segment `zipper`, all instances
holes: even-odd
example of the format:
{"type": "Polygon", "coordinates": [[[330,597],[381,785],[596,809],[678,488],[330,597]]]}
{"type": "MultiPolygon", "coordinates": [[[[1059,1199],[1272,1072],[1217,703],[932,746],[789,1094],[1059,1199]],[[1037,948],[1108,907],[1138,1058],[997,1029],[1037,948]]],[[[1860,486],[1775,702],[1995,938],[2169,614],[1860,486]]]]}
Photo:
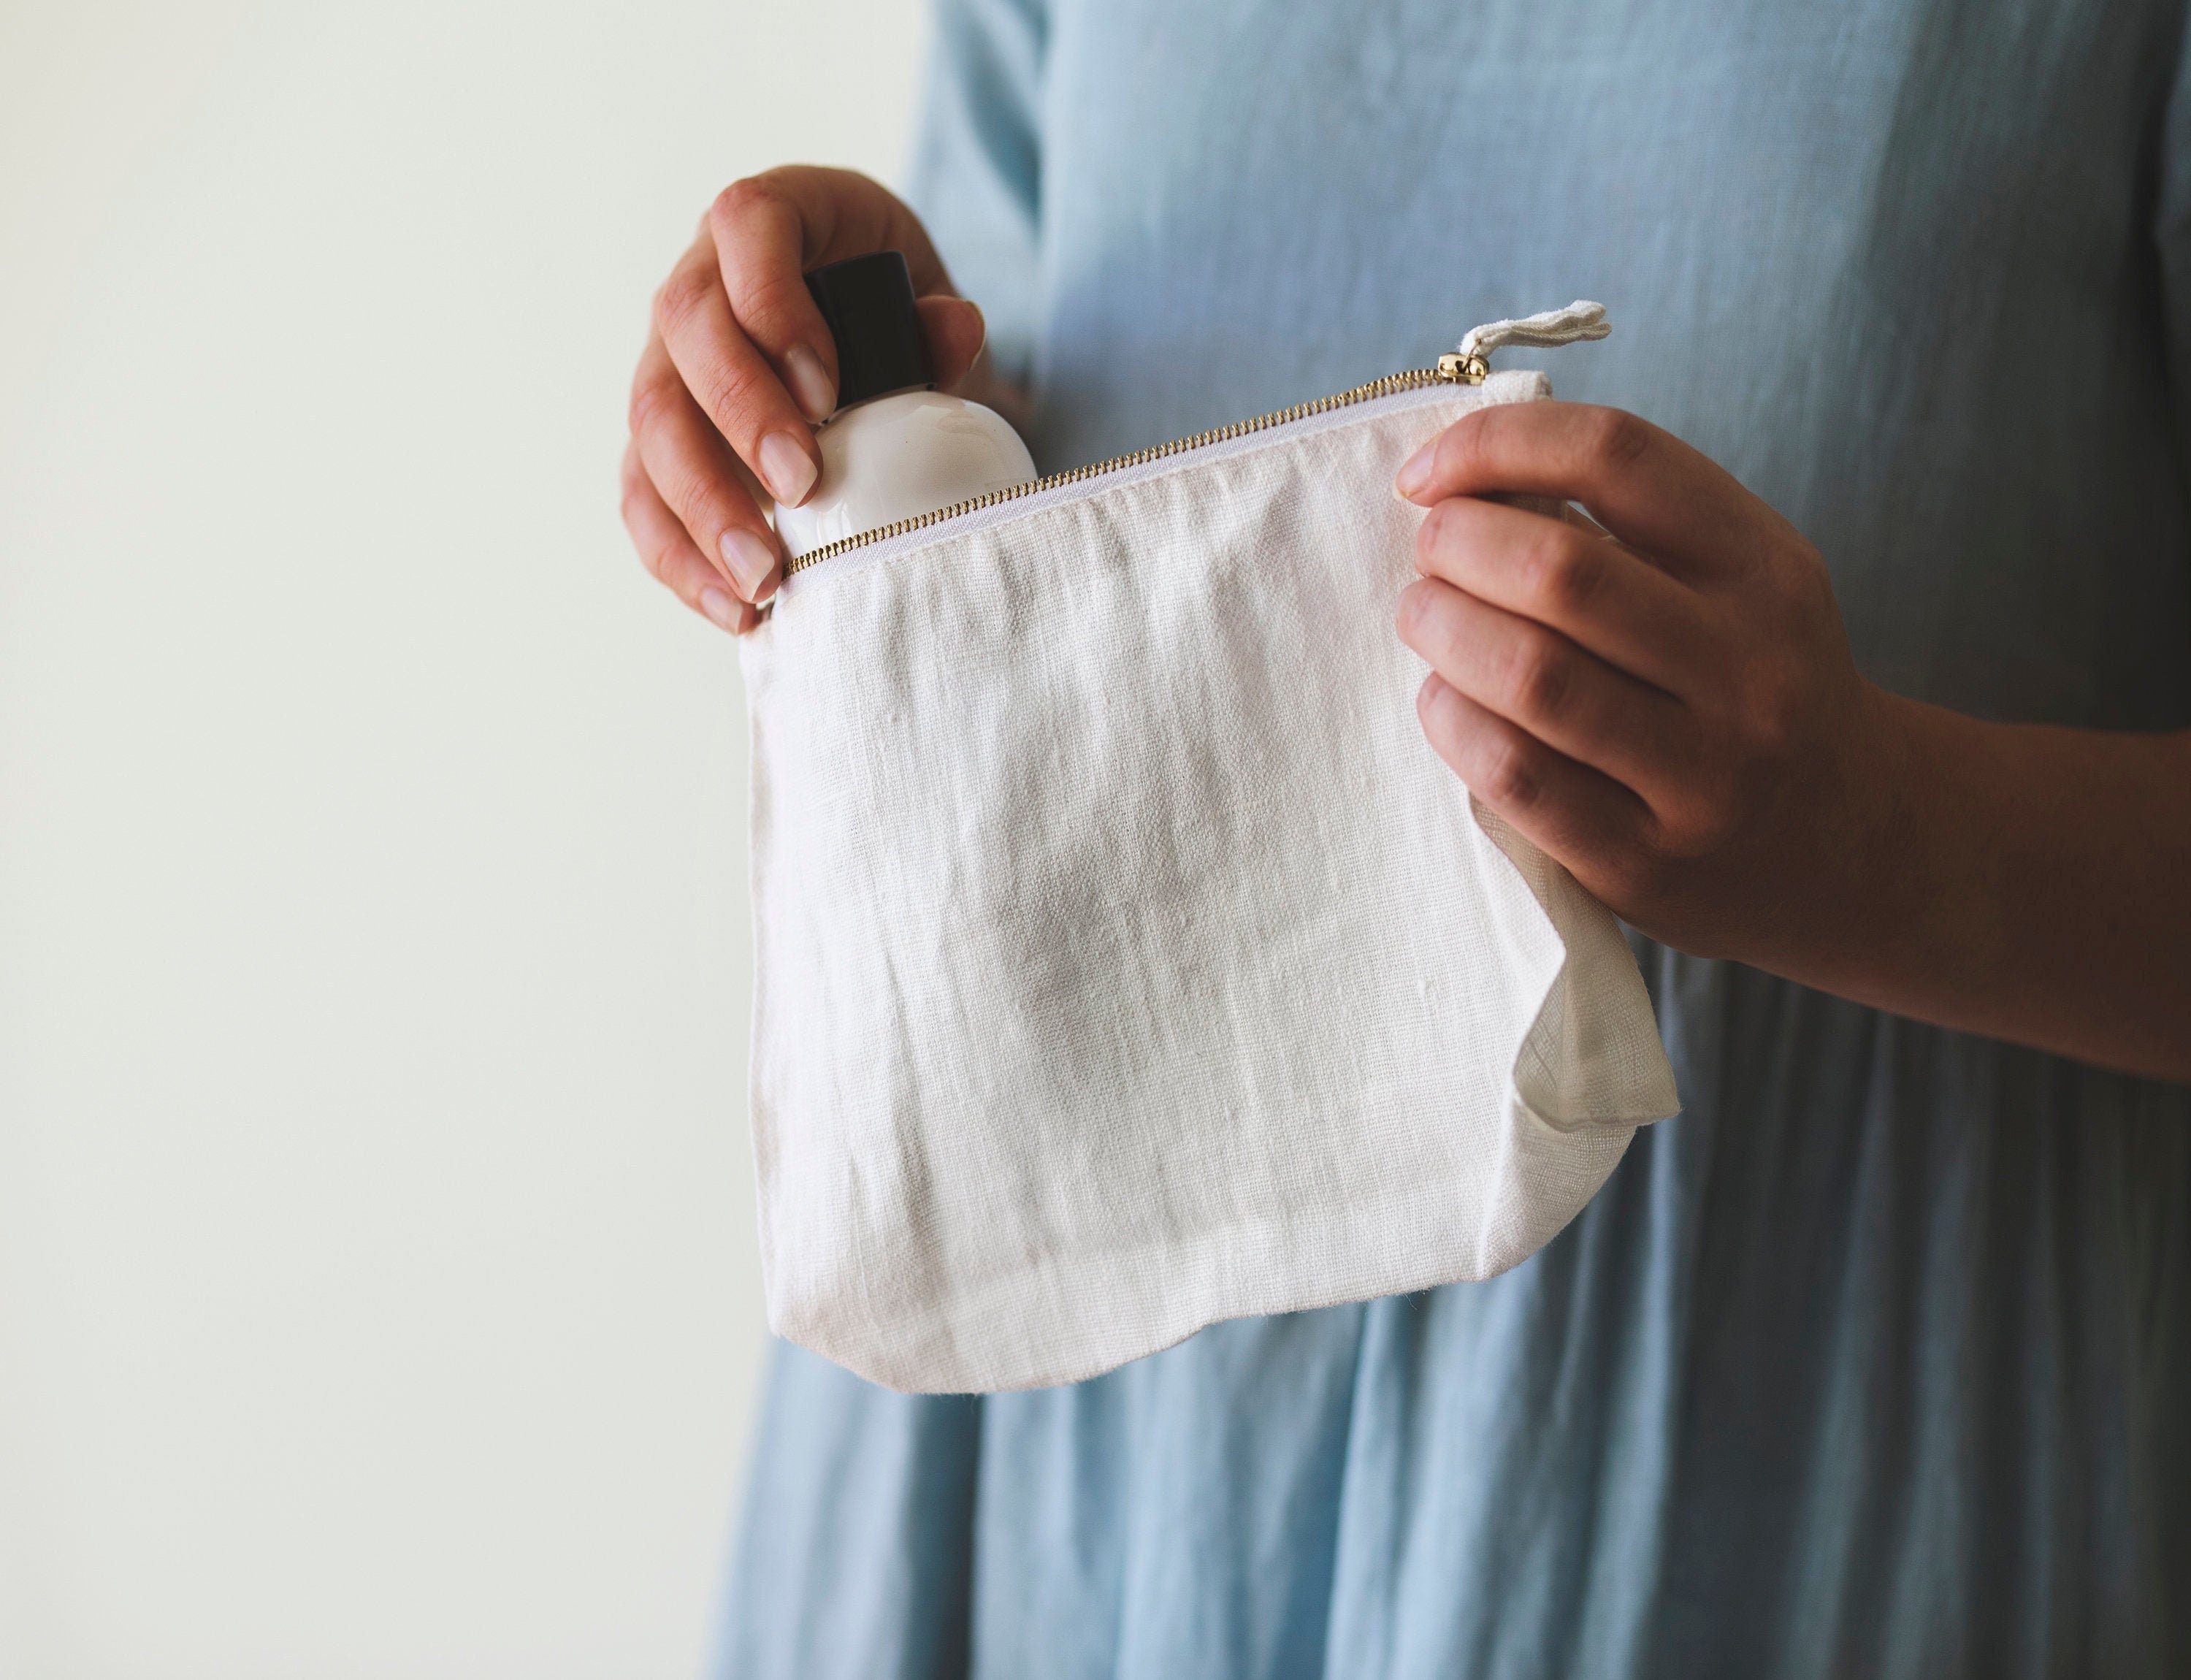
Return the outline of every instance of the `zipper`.
{"type": "Polygon", "coordinates": [[[787,578],[845,554],[1027,497],[1357,405],[1437,384],[1480,386],[1488,375],[1488,355],[1506,344],[1549,345],[1605,337],[1609,331],[1602,305],[1579,301],[1567,309],[1477,327],[1464,337],[1457,350],[1442,355],[1434,367],[1402,372],[1332,395],[983,494],[828,543],[786,560],[787,578]]]}

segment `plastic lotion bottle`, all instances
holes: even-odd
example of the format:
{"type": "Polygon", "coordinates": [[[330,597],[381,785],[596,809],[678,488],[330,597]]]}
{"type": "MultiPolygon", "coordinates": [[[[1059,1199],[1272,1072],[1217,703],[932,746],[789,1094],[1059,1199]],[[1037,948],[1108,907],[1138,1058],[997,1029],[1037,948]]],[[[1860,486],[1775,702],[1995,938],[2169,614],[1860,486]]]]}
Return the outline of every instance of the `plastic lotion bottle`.
{"type": "Polygon", "coordinates": [[[985,407],[936,391],[908,265],[901,252],[885,251],[834,263],[806,274],[805,282],[833,334],[839,358],[839,407],[818,430],[822,466],[813,492],[800,507],[775,509],[776,528],[790,555],[1036,478],[1033,461],[1020,437],[1004,419],[985,407]]]}

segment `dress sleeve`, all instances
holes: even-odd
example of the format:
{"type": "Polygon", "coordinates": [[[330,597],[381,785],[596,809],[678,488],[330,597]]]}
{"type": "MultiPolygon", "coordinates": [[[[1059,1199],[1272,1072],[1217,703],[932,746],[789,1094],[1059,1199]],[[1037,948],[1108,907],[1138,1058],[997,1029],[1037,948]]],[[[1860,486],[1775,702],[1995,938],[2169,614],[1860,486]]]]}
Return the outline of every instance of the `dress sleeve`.
{"type": "Polygon", "coordinates": [[[922,217],[960,292],[982,305],[988,326],[991,352],[1001,375],[1024,383],[1032,358],[1035,332],[1040,218],[1039,116],[1047,25],[1044,0],[936,0],[933,43],[908,186],[907,199],[922,217]]]}

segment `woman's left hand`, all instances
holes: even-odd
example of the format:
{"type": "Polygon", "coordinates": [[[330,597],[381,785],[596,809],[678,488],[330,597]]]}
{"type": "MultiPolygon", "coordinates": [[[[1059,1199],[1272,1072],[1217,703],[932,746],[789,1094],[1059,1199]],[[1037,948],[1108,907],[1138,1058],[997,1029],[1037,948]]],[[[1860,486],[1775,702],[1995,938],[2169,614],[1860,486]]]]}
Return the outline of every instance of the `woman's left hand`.
{"type": "Polygon", "coordinates": [[[1703,455],[1630,413],[1572,404],[1539,402],[1482,409],[1456,422],[1401,470],[1398,489],[1429,510],[1398,616],[1400,636],[1433,667],[1418,697],[1425,735],[1471,789],[1630,923],[1677,949],[1737,960],[1881,1009],[2168,1079],[2191,1075],[2191,730],[2143,733],[1986,721],[1885,692],[1858,674],[1820,555],[1787,521],[1703,455]],[[1582,504],[1596,521],[1547,516],[1488,498],[1513,494],[1582,504]]]}
{"type": "Polygon", "coordinates": [[[1402,468],[1397,488],[1430,510],[1417,541],[1418,580],[1401,597],[1398,634],[1432,666],[1417,701],[1426,737],[1477,797],[1565,865],[1587,888],[1638,928],[1681,948],[1789,970],[1823,920],[1847,920],[1894,824],[1882,759],[1892,751],[1889,706],[1856,668],[1821,556],[1798,531],[1716,464],[1667,433],[1621,410],[1537,401],[1482,408],[1453,424],[1402,468]],[[1517,494],[1579,504],[1598,521],[1555,518],[1486,498],[1517,494]]]}

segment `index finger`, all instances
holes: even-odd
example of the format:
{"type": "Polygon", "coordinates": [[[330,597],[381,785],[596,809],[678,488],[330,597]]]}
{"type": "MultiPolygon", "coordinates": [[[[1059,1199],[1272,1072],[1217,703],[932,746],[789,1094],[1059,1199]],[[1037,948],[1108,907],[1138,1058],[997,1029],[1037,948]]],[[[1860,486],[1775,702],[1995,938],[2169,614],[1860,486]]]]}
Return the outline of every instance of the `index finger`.
{"type": "Polygon", "coordinates": [[[1717,464],[1670,434],[1623,410],[1574,403],[1541,401],[1491,406],[1461,417],[1403,467],[1397,487],[1407,499],[1427,506],[1450,497],[1517,493],[1579,502],[1619,541],[1679,570],[1739,568],[1766,541],[1789,535],[1792,527],[1717,464]]]}
{"type": "Polygon", "coordinates": [[[827,419],[840,376],[834,342],[803,277],[807,271],[846,257],[895,248],[905,255],[918,297],[956,295],[944,267],[920,224],[896,198],[877,183],[851,172],[793,165],[734,182],[716,197],[707,218],[731,310],[739,328],[772,364],[813,419],[827,419]]]}

